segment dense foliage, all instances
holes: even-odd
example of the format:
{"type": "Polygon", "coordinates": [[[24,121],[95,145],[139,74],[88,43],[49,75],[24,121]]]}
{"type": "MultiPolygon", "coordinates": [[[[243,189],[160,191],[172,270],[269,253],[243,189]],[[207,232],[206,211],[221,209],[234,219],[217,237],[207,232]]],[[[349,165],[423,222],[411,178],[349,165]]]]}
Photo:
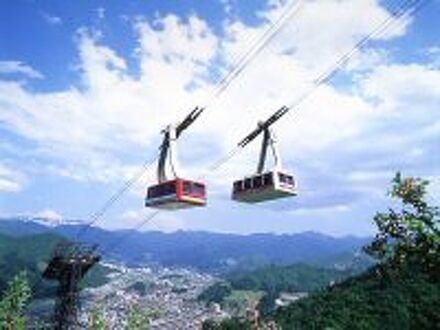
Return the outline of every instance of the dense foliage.
{"type": "Polygon", "coordinates": [[[278,310],[273,319],[285,329],[396,329],[400,330],[409,329],[434,329],[440,326],[440,287],[439,282],[434,281],[424,274],[408,269],[405,274],[401,273],[399,277],[394,279],[380,277],[376,267],[364,275],[350,280],[304,299],[283,309],[278,310]]]}
{"type": "Polygon", "coordinates": [[[231,285],[229,284],[231,283],[223,282],[217,282],[209,287],[205,290],[199,295],[198,299],[207,303],[222,303],[225,298],[231,294],[233,290],[231,285]]]}
{"type": "Polygon", "coordinates": [[[4,292],[0,301],[0,326],[1,326],[7,329],[26,329],[26,320],[24,316],[25,308],[31,297],[31,290],[28,283],[26,272],[22,272],[12,278],[8,284],[7,288],[4,292]]]}
{"type": "Polygon", "coordinates": [[[245,290],[260,290],[268,292],[299,292],[310,291],[327,286],[330,282],[337,281],[347,277],[347,273],[333,269],[328,269],[315,267],[305,264],[296,264],[288,266],[276,266],[274,265],[255,270],[255,271],[243,273],[239,272],[234,272],[227,276],[227,279],[231,284],[234,289],[245,290]]]}
{"type": "Polygon", "coordinates": [[[208,288],[199,296],[199,300],[209,303],[213,302],[225,305],[227,298],[237,291],[247,291],[262,292],[263,298],[260,303],[260,311],[266,314],[272,311],[275,306],[275,300],[281,292],[309,292],[324,287],[333,282],[337,282],[351,275],[351,270],[341,271],[316,267],[305,264],[296,264],[288,266],[279,266],[273,265],[252,271],[236,271],[227,275],[225,281],[216,283],[208,288]]]}
{"type": "Polygon", "coordinates": [[[36,297],[46,296],[54,293],[54,287],[45,282],[41,281],[41,275],[54,247],[60,240],[60,236],[46,234],[26,236],[20,238],[0,235],[0,290],[5,290],[10,280],[21,271],[26,270],[29,283],[33,289],[34,295],[36,297]]]}
{"type": "Polygon", "coordinates": [[[232,319],[228,319],[221,322],[217,322],[210,320],[204,322],[202,326],[202,330],[251,330],[253,329],[251,325],[251,324],[246,321],[239,318],[230,318],[232,319]]]}
{"type": "Polygon", "coordinates": [[[379,213],[373,218],[379,230],[374,240],[366,249],[368,253],[379,259],[387,272],[394,272],[396,276],[402,265],[411,263],[413,267],[418,267],[423,271],[434,276],[440,274],[440,211],[438,207],[430,206],[426,200],[428,181],[417,178],[403,178],[399,172],[394,178],[390,196],[397,199],[400,203],[401,209],[397,211],[391,208],[386,212],[379,213]]]}

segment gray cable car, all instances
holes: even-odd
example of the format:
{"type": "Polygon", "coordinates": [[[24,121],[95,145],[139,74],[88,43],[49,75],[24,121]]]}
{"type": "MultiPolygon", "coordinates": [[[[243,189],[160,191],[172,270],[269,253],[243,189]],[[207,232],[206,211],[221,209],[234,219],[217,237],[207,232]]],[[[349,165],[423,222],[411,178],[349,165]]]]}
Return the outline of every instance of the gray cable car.
{"type": "Polygon", "coordinates": [[[282,169],[280,155],[276,144],[276,140],[273,132],[268,126],[260,122],[256,134],[250,135],[252,139],[244,140],[246,144],[262,131],[263,133],[263,140],[258,164],[256,174],[246,177],[233,183],[232,199],[240,202],[253,203],[257,203],[297,195],[296,183],[293,176],[282,169]],[[267,153],[269,147],[271,149],[275,164],[273,170],[264,170],[267,153]]]}

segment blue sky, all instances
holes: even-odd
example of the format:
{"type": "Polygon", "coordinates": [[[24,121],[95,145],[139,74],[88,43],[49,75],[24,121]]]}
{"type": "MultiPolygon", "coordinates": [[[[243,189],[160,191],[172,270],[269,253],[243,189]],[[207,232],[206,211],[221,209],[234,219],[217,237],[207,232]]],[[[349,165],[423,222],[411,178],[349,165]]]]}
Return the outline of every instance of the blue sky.
{"type": "MultiPolygon", "coordinates": [[[[415,15],[399,21],[355,55],[331,82],[314,91],[311,97],[276,125],[284,166],[294,174],[299,184],[299,197],[254,206],[238,204],[229,200],[231,181],[252,172],[256,165],[259,141],[255,142],[216,172],[207,171],[210,165],[227,153],[256,123],[284,104],[289,104],[309,89],[313,78],[330,66],[362,37],[367,35],[382,21],[390,17],[394,2],[370,0],[298,1],[299,10],[286,26],[219,99],[215,99],[204,114],[179,140],[179,151],[185,177],[206,177],[210,199],[208,208],[161,214],[145,228],[172,231],[178,229],[244,233],[261,232],[289,233],[311,230],[334,235],[368,235],[375,231],[371,219],[375,212],[386,207],[390,203],[385,194],[393,174],[398,170],[408,175],[422,176],[431,180],[430,199],[439,202],[440,180],[438,169],[440,161],[440,38],[437,33],[440,23],[440,2],[433,0],[415,15]]],[[[284,10],[291,2],[275,0],[149,1],[59,1],[16,0],[0,2],[0,216],[35,215],[58,219],[86,219],[148,159],[154,159],[161,138],[160,130],[170,123],[182,119],[191,108],[205,103],[216,82],[284,10]]],[[[98,224],[107,228],[133,227],[150,213],[143,208],[143,196],[147,186],[155,181],[154,166],[98,224]]]]}

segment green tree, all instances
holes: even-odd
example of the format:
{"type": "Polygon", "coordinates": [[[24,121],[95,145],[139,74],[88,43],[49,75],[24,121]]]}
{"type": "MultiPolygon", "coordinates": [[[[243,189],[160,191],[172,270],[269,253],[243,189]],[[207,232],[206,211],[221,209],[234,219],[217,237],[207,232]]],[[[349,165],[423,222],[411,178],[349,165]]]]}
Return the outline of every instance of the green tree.
{"type": "Polygon", "coordinates": [[[222,321],[218,322],[211,320],[206,320],[202,325],[202,330],[249,330],[253,329],[250,323],[245,320],[243,320],[239,318],[234,317],[230,319],[226,319],[222,321]]]}
{"type": "Polygon", "coordinates": [[[88,316],[88,329],[95,330],[105,330],[110,329],[109,325],[105,318],[104,311],[101,307],[94,307],[90,312],[88,316]]]}
{"type": "Polygon", "coordinates": [[[211,319],[207,319],[209,320],[205,320],[202,325],[202,330],[221,330],[221,326],[215,321],[211,319]]]}
{"type": "Polygon", "coordinates": [[[157,313],[155,311],[151,311],[147,309],[143,309],[140,305],[136,305],[131,308],[128,317],[126,330],[145,330],[149,329],[150,318],[151,319],[157,317],[157,313]]]}
{"type": "Polygon", "coordinates": [[[378,259],[387,271],[396,274],[401,270],[402,266],[409,265],[416,267],[434,276],[440,273],[440,233],[439,229],[440,213],[438,207],[429,205],[427,201],[427,191],[428,181],[410,177],[405,178],[398,172],[392,181],[392,188],[389,194],[400,202],[400,210],[396,211],[390,207],[387,212],[377,213],[374,219],[379,231],[372,243],[365,249],[367,253],[378,259]]]}
{"type": "Polygon", "coordinates": [[[28,281],[26,272],[21,272],[9,282],[8,287],[4,293],[2,298],[0,301],[0,324],[2,328],[11,329],[26,329],[26,320],[24,313],[26,307],[31,297],[31,290],[28,281]]]}
{"type": "Polygon", "coordinates": [[[198,300],[203,301],[207,303],[211,303],[213,302],[218,303],[222,303],[225,297],[229,296],[232,292],[232,287],[230,283],[226,282],[217,282],[209,287],[205,290],[198,296],[198,300]]]}

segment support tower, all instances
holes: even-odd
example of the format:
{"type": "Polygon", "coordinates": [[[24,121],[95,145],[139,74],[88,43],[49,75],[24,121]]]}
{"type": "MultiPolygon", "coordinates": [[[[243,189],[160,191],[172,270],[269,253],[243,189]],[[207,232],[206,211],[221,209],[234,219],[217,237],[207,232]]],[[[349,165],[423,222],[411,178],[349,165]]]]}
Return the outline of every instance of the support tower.
{"type": "Polygon", "coordinates": [[[54,250],[53,255],[48,265],[43,274],[43,278],[50,280],[59,282],[55,307],[54,316],[55,329],[62,330],[71,330],[80,328],[80,324],[78,316],[79,308],[79,302],[80,282],[87,272],[100,260],[100,256],[96,252],[96,246],[87,246],[83,244],[70,242],[64,242],[58,244],[54,250]]]}

